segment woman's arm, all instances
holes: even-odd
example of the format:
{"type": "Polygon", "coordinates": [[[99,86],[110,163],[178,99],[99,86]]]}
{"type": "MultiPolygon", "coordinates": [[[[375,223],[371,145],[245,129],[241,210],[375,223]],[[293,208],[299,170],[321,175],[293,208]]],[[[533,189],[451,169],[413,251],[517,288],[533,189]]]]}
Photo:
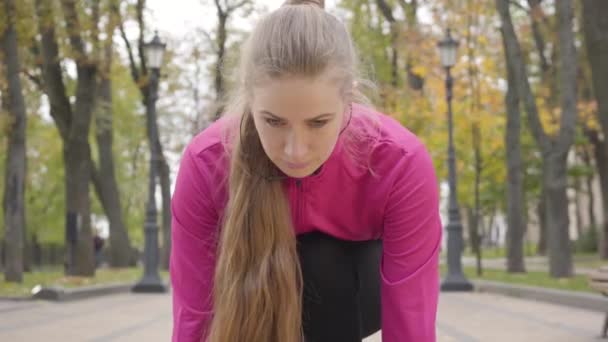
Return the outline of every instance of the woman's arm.
{"type": "Polygon", "coordinates": [[[437,181],[431,158],[423,145],[419,145],[408,152],[404,152],[393,172],[394,183],[387,204],[384,223],[383,250],[381,269],[382,285],[382,334],[383,342],[435,342],[435,326],[439,289],[438,256],[441,244],[442,228],[439,213],[439,197],[437,181]]]}
{"type": "Polygon", "coordinates": [[[171,203],[172,213],[172,243],[170,263],[173,303],[173,327],[172,342],[187,342],[194,341],[199,342],[206,333],[212,312],[212,289],[219,217],[212,200],[212,188],[210,179],[212,163],[207,162],[199,155],[194,155],[189,147],[184,152],[181,162],[171,203]]]}

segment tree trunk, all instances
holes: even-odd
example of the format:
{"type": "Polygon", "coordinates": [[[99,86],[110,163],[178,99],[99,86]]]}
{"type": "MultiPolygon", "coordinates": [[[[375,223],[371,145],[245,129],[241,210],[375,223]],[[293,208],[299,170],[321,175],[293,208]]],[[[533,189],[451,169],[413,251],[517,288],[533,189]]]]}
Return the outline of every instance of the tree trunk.
{"type": "Polygon", "coordinates": [[[580,176],[576,176],[574,180],[574,189],[575,193],[574,198],[575,212],[576,226],[577,236],[577,240],[581,240],[583,236],[584,232],[583,226],[584,226],[582,218],[583,217],[582,212],[582,207],[580,199],[582,191],[580,176]]]}
{"type": "Polygon", "coordinates": [[[469,245],[470,243],[472,253],[475,255],[476,261],[476,271],[477,275],[482,275],[483,270],[482,269],[481,250],[479,228],[479,223],[478,214],[475,213],[475,209],[470,206],[466,206],[466,210],[468,219],[469,245]]]}
{"type": "Polygon", "coordinates": [[[572,256],[569,232],[568,200],[567,193],[567,156],[573,142],[577,115],[577,62],[573,28],[574,10],[572,0],[556,0],[555,4],[558,24],[560,74],[559,74],[561,101],[561,114],[560,133],[557,140],[552,144],[551,149],[545,149],[548,171],[545,177],[547,192],[548,225],[551,232],[548,237],[550,260],[550,273],[552,277],[571,277],[573,273],[572,256]]]}
{"type": "Polygon", "coordinates": [[[569,225],[567,189],[567,153],[560,154],[555,153],[545,157],[546,165],[544,168],[544,177],[546,193],[547,209],[547,221],[548,232],[547,239],[550,267],[550,274],[554,277],[564,277],[571,276],[572,272],[571,249],[569,234],[569,225]]]}
{"type": "Polygon", "coordinates": [[[547,230],[548,232],[547,224],[547,220],[546,197],[544,187],[543,185],[540,196],[537,206],[537,213],[539,225],[539,239],[537,245],[537,254],[543,256],[547,256],[547,230]]]}
{"type": "Polygon", "coordinates": [[[124,223],[118,185],[116,179],[113,152],[113,130],[111,84],[110,78],[112,58],[112,37],[109,33],[105,48],[104,70],[100,75],[100,80],[98,96],[98,104],[96,114],[96,136],[99,158],[99,173],[104,176],[99,178],[100,185],[98,191],[101,198],[101,202],[109,222],[110,234],[109,238],[110,266],[115,267],[129,267],[131,259],[131,245],[128,233],[124,223]]]}
{"type": "Polygon", "coordinates": [[[475,171],[474,194],[474,206],[472,218],[472,245],[476,258],[476,270],[478,275],[482,276],[482,262],[480,228],[479,230],[481,213],[480,196],[480,189],[481,177],[483,166],[480,130],[479,123],[475,122],[472,126],[472,137],[474,152],[474,165],[475,171]]]}
{"type": "MultiPolygon", "coordinates": [[[[399,36],[398,26],[395,18],[393,14],[393,10],[390,4],[384,0],[375,0],[378,8],[385,19],[389,22],[390,30],[390,37],[391,41],[390,48],[391,81],[391,85],[395,88],[399,85],[398,61],[398,55],[397,44],[399,36]]],[[[411,66],[408,68],[411,69],[411,66]]]]}
{"type": "MultiPolygon", "coordinates": [[[[521,123],[520,102],[517,87],[515,71],[512,65],[508,63],[507,68],[507,75],[508,87],[505,101],[507,116],[507,122],[505,139],[506,151],[507,177],[508,181],[507,188],[507,272],[525,272],[525,266],[523,254],[523,239],[526,228],[525,222],[523,180],[523,175],[520,138],[521,132],[521,123]]],[[[505,55],[508,59],[506,52],[508,47],[504,46],[505,55]]],[[[506,44],[507,39],[503,39],[503,44],[506,44]]]]}
{"type": "Polygon", "coordinates": [[[594,148],[593,150],[600,182],[602,198],[603,216],[603,221],[598,228],[599,237],[598,246],[599,257],[603,259],[608,259],[608,245],[607,241],[608,233],[608,139],[604,138],[604,141],[600,140],[597,132],[593,131],[587,131],[587,134],[594,148]]]}
{"type": "Polygon", "coordinates": [[[583,0],[583,20],[582,20],[585,44],[591,70],[593,91],[598,107],[597,114],[603,133],[603,144],[600,149],[604,152],[598,151],[599,144],[595,144],[596,157],[600,156],[596,161],[600,177],[604,217],[601,226],[600,256],[604,259],[608,259],[608,244],[606,240],[608,236],[608,173],[608,155],[606,154],[608,150],[608,66],[606,62],[608,59],[608,18],[606,14],[608,11],[608,2],[604,0],[583,0]]]}
{"type": "Polygon", "coordinates": [[[2,46],[3,60],[6,70],[6,78],[8,91],[3,98],[6,102],[10,119],[8,133],[8,143],[3,200],[6,249],[6,259],[4,271],[6,281],[22,283],[23,279],[24,238],[26,226],[25,215],[25,187],[26,165],[26,111],[20,78],[19,79],[20,65],[17,43],[17,33],[12,19],[15,15],[15,9],[13,0],[5,0],[2,4],[4,14],[7,19],[3,36],[0,42],[2,46]]]}
{"type": "MultiPolygon", "coordinates": [[[[96,79],[97,67],[94,61],[87,56],[75,2],[66,0],[61,2],[65,22],[70,45],[75,56],[77,80],[74,106],[70,103],[63,80],[61,62],[58,45],[55,35],[54,8],[49,1],[36,0],[35,5],[41,42],[42,71],[45,90],[49,100],[51,114],[59,131],[63,144],[63,155],[65,170],[65,185],[66,207],[65,236],[67,255],[67,261],[65,271],[67,275],[93,276],[95,271],[95,267],[91,227],[89,187],[91,172],[91,154],[88,138],[92,113],[96,91],[96,79]]],[[[96,46],[97,35],[92,34],[93,46],[96,46]]],[[[93,18],[92,27],[97,27],[97,18],[93,18]]],[[[98,5],[99,1],[92,4],[98,5]]]]}
{"type": "MultiPolygon", "coordinates": [[[[23,271],[26,272],[31,272],[32,270],[32,260],[31,245],[27,238],[27,228],[24,224],[24,230],[22,231],[23,235],[23,271]]],[[[24,219],[24,222],[26,222],[26,219],[24,219]]],[[[26,160],[26,164],[27,166],[27,162],[26,160]]]]}
{"type": "Polygon", "coordinates": [[[600,226],[600,245],[601,249],[599,254],[602,259],[608,259],[608,139],[605,138],[604,142],[600,143],[602,147],[600,149],[596,149],[596,157],[600,178],[600,182],[602,197],[603,218],[603,222],[600,226]]]}
{"type": "MultiPolygon", "coordinates": [[[[594,173],[591,173],[585,176],[586,189],[588,200],[588,214],[590,226],[593,229],[598,229],[595,214],[595,196],[593,191],[593,187],[594,173]]],[[[582,148],[582,155],[583,161],[586,167],[590,170],[593,168],[593,165],[587,148],[582,148]]]]}
{"type": "Polygon", "coordinates": [[[487,223],[488,230],[488,234],[491,246],[494,247],[498,245],[498,235],[496,232],[499,230],[495,227],[494,223],[496,214],[496,209],[494,208],[493,207],[488,218],[488,225],[487,223]]]}
{"type": "Polygon", "coordinates": [[[76,246],[75,257],[73,261],[72,275],[93,276],[95,272],[95,262],[93,248],[93,235],[91,229],[91,220],[90,216],[91,210],[89,187],[91,172],[91,153],[88,138],[92,113],[96,92],[96,64],[77,66],[78,78],[74,115],[71,122],[69,138],[64,144],[64,153],[66,189],[66,206],[68,219],[67,223],[73,225],[67,228],[75,233],[76,246]]]}
{"type": "Polygon", "coordinates": [[[64,155],[66,195],[66,208],[67,212],[66,217],[66,241],[68,257],[70,262],[66,271],[66,275],[94,276],[95,268],[93,249],[93,236],[91,231],[89,186],[90,168],[90,149],[87,140],[74,138],[64,143],[64,155]]]}
{"type": "Polygon", "coordinates": [[[568,230],[569,219],[568,214],[566,157],[573,142],[577,114],[576,103],[577,99],[576,84],[576,52],[574,44],[573,21],[574,14],[571,0],[556,0],[555,4],[557,16],[559,44],[560,75],[559,92],[554,92],[556,99],[560,94],[561,106],[560,127],[558,135],[548,136],[543,129],[533,93],[532,93],[520,47],[511,18],[508,0],[496,0],[497,7],[501,20],[501,27],[507,58],[507,62],[514,71],[519,96],[523,99],[532,133],[542,152],[543,158],[543,184],[545,188],[547,205],[548,242],[550,262],[550,274],[554,277],[568,277],[572,275],[571,253],[568,230]]]}

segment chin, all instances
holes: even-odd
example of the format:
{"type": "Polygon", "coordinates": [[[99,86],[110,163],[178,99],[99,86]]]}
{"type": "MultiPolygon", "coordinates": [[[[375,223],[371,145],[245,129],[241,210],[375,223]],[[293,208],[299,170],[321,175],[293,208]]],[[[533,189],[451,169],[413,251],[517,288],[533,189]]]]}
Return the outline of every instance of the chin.
{"type": "Polygon", "coordinates": [[[292,178],[304,178],[309,176],[314,172],[312,171],[300,171],[288,169],[282,171],[288,176],[292,178]]]}
{"type": "Polygon", "coordinates": [[[301,169],[293,169],[286,166],[284,166],[280,168],[282,172],[286,174],[288,176],[294,178],[304,178],[309,176],[313,174],[316,169],[316,167],[308,167],[301,169]]]}

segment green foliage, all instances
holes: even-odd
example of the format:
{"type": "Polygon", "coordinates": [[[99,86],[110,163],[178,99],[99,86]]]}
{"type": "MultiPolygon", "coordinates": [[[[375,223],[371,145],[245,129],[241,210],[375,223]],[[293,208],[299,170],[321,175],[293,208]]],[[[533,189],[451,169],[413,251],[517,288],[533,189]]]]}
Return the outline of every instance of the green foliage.
{"type": "Polygon", "coordinates": [[[64,171],[61,139],[57,130],[51,122],[41,116],[31,114],[28,118],[27,162],[26,199],[26,217],[28,237],[37,233],[39,241],[61,243],[64,238],[63,229],[64,225],[65,203],[64,197],[65,189],[64,171]]]}
{"type": "MultiPolygon", "coordinates": [[[[94,277],[65,277],[62,269],[56,268],[46,268],[32,272],[24,273],[24,280],[21,284],[5,282],[3,278],[0,281],[0,297],[26,297],[31,296],[32,288],[37,285],[46,286],[56,286],[66,288],[76,288],[97,285],[123,283],[134,283],[141,278],[143,271],[141,268],[126,268],[122,269],[102,268],[97,270],[94,277]]],[[[168,281],[169,275],[167,271],[161,271],[161,277],[164,281],[168,281]]]]}
{"type": "Polygon", "coordinates": [[[598,227],[587,227],[583,232],[581,236],[575,241],[574,246],[574,252],[579,253],[594,253],[598,251],[598,238],[599,240],[598,231],[598,227]]]}
{"type": "Polygon", "coordinates": [[[360,55],[362,71],[364,75],[368,75],[375,81],[381,84],[390,83],[391,71],[390,60],[387,51],[387,47],[390,46],[390,36],[386,31],[387,24],[382,16],[377,13],[369,1],[359,0],[343,0],[338,5],[352,14],[349,27],[352,36],[360,55]]]}
{"type": "MultiPolygon", "coordinates": [[[[507,254],[506,247],[500,246],[502,247],[482,247],[482,259],[491,259],[506,258],[507,254]]],[[[524,247],[523,251],[524,253],[524,257],[532,257],[537,255],[537,247],[536,243],[532,242],[524,242],[524,247]]],[[[465,249],[463,253],[464,256],[475,257],[475,256],[470,247],[465,249]]]]}
{"type": "MultiPolygon", "coordinates": [[[[502,270],[484,269],[482,276],[477,276],[475,267],[464,267],[463,270],[467,278],[473,280],[478,279],[501,282],[519,285],[532,286],[564,290],[574,291],[595,292],[588,286],[587,277],[582,275],[577,275],[570,278],[561,278],[557,279],[550,277],[549,273],[543,272],[509,273],[502,270]]],[[[440,268],[441,275],[447,274],[447,267],[443,264],[440,268]]]]}

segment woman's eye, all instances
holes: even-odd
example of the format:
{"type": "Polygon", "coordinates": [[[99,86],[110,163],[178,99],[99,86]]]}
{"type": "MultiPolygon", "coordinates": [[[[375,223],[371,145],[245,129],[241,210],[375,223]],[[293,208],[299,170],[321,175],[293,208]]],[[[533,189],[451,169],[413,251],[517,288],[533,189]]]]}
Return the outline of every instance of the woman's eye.
{"type": "Polygon", "coordinates": [[[316,120],[311,122],[311,126],[315,128],[319,128],[324,126],[328,121],[329,120],[316,120]]]}
{"type": "Polygon", "coordinates": [[[272,118],[269,118],[265,119],[268,124],[273,127],[277,127],[281,125],[282,124],[281,120],[276,119],[272,118]]]}

